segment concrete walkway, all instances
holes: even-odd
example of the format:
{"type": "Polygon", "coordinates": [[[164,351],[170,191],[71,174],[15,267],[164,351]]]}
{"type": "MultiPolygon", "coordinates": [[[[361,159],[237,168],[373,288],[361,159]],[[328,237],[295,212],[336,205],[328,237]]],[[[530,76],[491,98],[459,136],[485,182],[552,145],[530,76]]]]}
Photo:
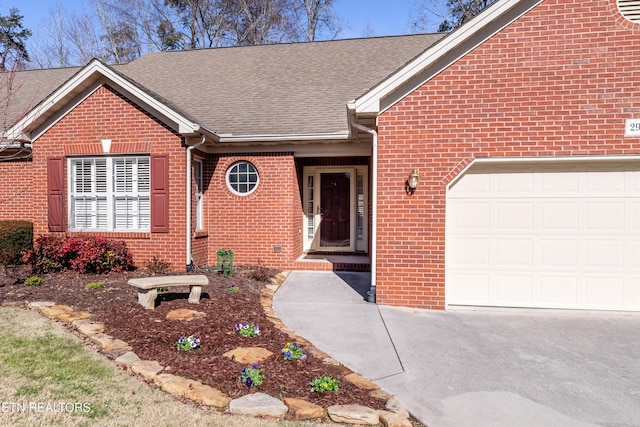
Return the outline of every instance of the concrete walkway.
{"type": "Polygon", "coordinates": [[[372,380],[403,402],[414,416],[430,427],[451,426],[591,426],[639,426],[640,419],[640,315],[536,310],[455,310],[440,312],[383,306],[367,303],[364,298],[370,281],[368,273],[292,272],[273,298],[274,311],[288,327],[346,366],[372,380]]]}

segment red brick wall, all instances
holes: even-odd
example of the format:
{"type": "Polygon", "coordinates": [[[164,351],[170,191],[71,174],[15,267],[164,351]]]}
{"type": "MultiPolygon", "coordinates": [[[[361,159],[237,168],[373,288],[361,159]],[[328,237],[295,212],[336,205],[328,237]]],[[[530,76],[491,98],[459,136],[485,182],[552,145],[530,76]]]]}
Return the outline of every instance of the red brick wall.
{"type": "Polygon", "coordinates": [[[32,196],[32,170],[31,168],[32,164],[30,160],[21,160],[17,161],[0,161],[0,220],[22,220],[33,221],[32,196]]]}
{"type": "Polygon", "coordinates": [[[102,233],[108,237],[125,241],[133,254],[135,262],[139,267],[154,256],[172,264],[173,269],[184,271],[186,261],[185,248],[185,149],[181,147],[181,138],[111,88],[103,86],[84,100],[33,143],[33,215],[35,236],[48,233],[47,221],[46,162],[48,157],[84,154],[102,154],[101,139],[112,139],[111,154],[135,153],[167,155],[169,159],[170,206],[169,217],[170,233],[102,233]]]}
{"type": "Polygon", "coordinates": [[[287,269],[301,253],[302,208],[295,163],[292,153],[268,153],[266,154],[252,154],[222,155],[214,159],[213,173],[205,195],[206,211],[205,217],[208,229],[209,251],[209,264],[215,264],[217,249],[233,249],[237,265],[255,265],[259,263],[269,267],[287,269]],[[226,172],[233,163],[241,160],[249,161],[257,168],[259,175],[259,184],[254,192],[246,196],[240,196],[231,192],[226,186],[226,172]],[[274,245],[281,245],[281,253],[274,252],[274,245]]]}
{"type": "Polygon", "coordinates": [[[640,155],[640,138],[624,137],[625,119],[640,118],[640,25],[628,22],[618,14],[615,0],[546,0],[514,23],[468,54],[381,115],[379,119],[379,150],[377,302],[385,304],[437,309],[444,309],[445,194],[447,184],[470,162],[479,157],[533,156],[640,155]],[[412,167],[419,167],[421,178],[419,188],[412,197],[405,193],[404,182],[412,167]]]}

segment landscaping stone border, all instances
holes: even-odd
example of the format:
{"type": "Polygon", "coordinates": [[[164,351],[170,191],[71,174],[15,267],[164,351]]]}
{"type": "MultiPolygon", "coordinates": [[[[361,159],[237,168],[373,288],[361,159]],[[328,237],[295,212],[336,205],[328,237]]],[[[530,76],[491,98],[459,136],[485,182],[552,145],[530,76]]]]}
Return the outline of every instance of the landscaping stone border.
{"type": "MultiPolygon", "coordinates": [[[[267,317],[275,327],[287,334],[292,340],[304,346],[307,352],[322,359],[327,364],[341,367],[345,373],[344,379],[359,388],[370,391],[370,395],[387,400],[386,405],[387,410],[376,410],[360,405],[335,405],[324,408],[302,399],[294,398],[278,399],[262,393],[254,393],[233,399],[221,391],[197,381],[163,372],[164,368],[157,361],[141,360],[127,343],[103,333],[104,325],[90,320],[90,312],[75,310],[70,306],[59,305],[51,301],[32,302],[26,305],[30,309],[37,310],[51,318],[71,325],[78,333],[97,345],[102,353],[114,360],[116,364],[129,372],[157,385],[160,389],[170,394],[189,399],[222,412],[260,417],[283,418],[288,414],[293,420],[329,420],[336,423],[344,423],[364,425],[382,425],[386,427],[413,427],[409,412],[392,395],[382,390],[374,383],[347,368],[287,328],[272,309],[272,298],[279,287],[287,277],[288,272],[282,272],[261,290],[261,304],[267,317]]],[[[25,307],[20,303],[7,303],[2,306],[25,307]]]]}

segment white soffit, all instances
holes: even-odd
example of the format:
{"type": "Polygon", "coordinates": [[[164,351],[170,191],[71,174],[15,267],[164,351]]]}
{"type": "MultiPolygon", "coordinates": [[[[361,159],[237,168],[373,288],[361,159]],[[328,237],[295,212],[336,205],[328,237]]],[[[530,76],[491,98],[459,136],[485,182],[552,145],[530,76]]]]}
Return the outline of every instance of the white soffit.
{"type": "Polygon", "coordinates": [[[430,79],[507,26],[544,0],[499,0],[473,19],[438,42],[386,79],[381,82],[371,90],[354,101],[357,114],[379,114],[430,79]]]}

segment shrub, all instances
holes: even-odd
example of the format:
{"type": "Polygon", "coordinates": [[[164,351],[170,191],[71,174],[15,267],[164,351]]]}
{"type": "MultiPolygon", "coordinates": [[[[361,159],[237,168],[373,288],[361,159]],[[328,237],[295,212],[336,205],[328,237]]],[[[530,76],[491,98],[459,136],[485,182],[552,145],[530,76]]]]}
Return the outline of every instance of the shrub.
{"type": "Polygon", "coordinates": [[[229,277],[233,275],[234,271],[233,263],[234,259],[234,254],[233,250],[229,249],[228,250],[224,249],[219,249],[217,252],[217,267],[221,270],[224,277],[229,277]]]}
{"type": "Polygon", "coordinates": [[[31,276],[26,279],[25,278],[24,284],[28,286],[39,286],[43,283],[43,279],[41,277],[37,276],[31,276]]]}
{"type": "Polygon", "coordinates": [[[37,238],[35,242],[34,249],[26,253],[22,260],[31,262],[36,273],[44,273],[60,271],[65,269],[63,252],[60,250],[65,240],[61,237],[50,235],[44,235],[37,238]]]}
{"type": "Polygon", "coordinates": [[[272,277],[274,277],[273,273],[272,272],[269,268],[263,266],[259,266],[257,267],[251,271],[250,277],[255,280],[261,282],[269,282],[272,277]]]}
{"type": "Polygon", "coordinates": [[[52,272],[68,269],[81,273],[95,273],[99,274],[111,271],[125,271],[133,268],[133,262],[132,257],[124,242],[114,241],[100,236],[92,237],[73,237],[65,239],[60,237],[49,235],[39,236],[36,242],[35,247],[31,256],[35,272],[39,273],[52,272]]]}
{"type": "Polygon", "coordinates": [[[152,259],[146,262],[146,266],[150,273],[155,274],[165,274],[171,271],[171,264],[161,259],[154,255],[152,259]]]}
{"type": "Polygon", "coordinates": [[[101,282],[92,282],[85,285],[85,289],[91,290],[94,289],[102,289],[103,287],[103,283],[101,282]]]}
{"type": "Polygon", "coordinates": [[[9,265],[22,263],[22,254],[32,249],[33,245],[33,223],[26,221],[0,221],[0,264],[6,268],[9,265]]]}

